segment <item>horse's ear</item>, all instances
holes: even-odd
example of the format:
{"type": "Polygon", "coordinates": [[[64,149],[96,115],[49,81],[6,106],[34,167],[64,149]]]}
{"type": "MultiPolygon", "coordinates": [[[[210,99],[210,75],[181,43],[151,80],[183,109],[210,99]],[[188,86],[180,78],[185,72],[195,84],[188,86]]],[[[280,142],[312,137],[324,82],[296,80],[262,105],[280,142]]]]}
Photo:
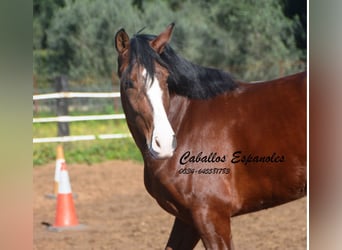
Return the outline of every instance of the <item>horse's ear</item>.
{"type": "Polygon", "coordinates": [[[123,28],[116,33],[115,38],[115,47],[118,52],[118,53],[122,54],[124,51],[128,49],[129,43],[129,37],[128,35],[123,28]]]}
{"type": "Polygon", "coordinates": [[[166,45],[169,41],[171,37],[172,33],[175,23],[171,23],[166,29],[166,30],[159,34],[155,39],[151,41],[151,46],[157,53],[161,54],[163,51],[166,45]]]}

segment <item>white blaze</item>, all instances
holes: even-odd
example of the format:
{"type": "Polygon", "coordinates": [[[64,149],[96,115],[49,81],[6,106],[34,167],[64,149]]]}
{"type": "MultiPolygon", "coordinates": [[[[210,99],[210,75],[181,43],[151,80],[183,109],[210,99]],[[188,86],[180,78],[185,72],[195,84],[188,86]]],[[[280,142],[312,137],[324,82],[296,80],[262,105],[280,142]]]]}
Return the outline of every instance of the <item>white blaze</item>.
{"type": "Polygon", "coordinates": [[[151,78],[147,74],[145,68],[142,73],[146,80],[147,96],[150,102],[152,107],[154,128],[152,134],[151,143],[149,146],[150,150],[154,157],[159,158],[165,158],[170,157],[173,155],[175,148],[175,134],[171,126],[167,117],[165,109],[163,103],[163,93],[157,78],[154,78],[153,83],[151,78]]]}

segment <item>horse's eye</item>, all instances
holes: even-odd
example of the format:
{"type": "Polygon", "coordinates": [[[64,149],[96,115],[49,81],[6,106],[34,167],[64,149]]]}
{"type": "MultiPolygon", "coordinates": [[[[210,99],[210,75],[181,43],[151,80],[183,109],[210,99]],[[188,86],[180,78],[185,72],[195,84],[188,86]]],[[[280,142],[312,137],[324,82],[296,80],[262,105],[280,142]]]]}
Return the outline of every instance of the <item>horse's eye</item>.
{"type": "Polygon", "coordinates": [[[126,81],[124,84],[124,88],[127,89],[135,87],[133,86],[133,82],[130,80],[126,81]]]}

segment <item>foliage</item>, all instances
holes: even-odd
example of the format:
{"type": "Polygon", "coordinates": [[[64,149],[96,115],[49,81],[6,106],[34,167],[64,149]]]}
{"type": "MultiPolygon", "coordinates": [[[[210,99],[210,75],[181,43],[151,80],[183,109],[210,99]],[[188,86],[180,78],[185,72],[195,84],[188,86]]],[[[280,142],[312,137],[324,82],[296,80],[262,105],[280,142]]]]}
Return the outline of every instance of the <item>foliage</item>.
{"type": "Polygon", "coordinates": [[[38,0],[34,0],[33,3],[33,56],[34,60],[33,69],[35,74],[41,76],[41,75],[46,76],[53,71],[53,64],[51,61],[55,55],[54,51],[50,49],[47,43],[48,39],[47,31],[50,27],[53,20],[54,13],[59,9],[65,6],[64,0],[46,0],[42,1],[38,0]]]}
{"type": "Polygon", "coordinates": [[[74,79],[96,79],[111,78],[112,73],[116,71],[116,54],[113,43],[114,33],[123,26],[129,34],[133,34],[142,28],[146,26],[144,32],[155,34],[161,32],[171,21],[176,21],[176,28],[172,42],[172,46],[185,58],[203,65],[217,67],[228,70],[241,79],[250,80],[258,80],[270,78],[304,69],[306,64],[297,64],[301,60],[306,60],[306,47],[298,43],[298,39],[306,39],[306,30],[303,26],[303,13],[295,14],[290,7],[295,5],[293,1],[285,0],[272,1],[266,0],[255,1],[247,0],[233,0],[229,1],[221,0],[194,1],[166,0],[162,1],[88,0],[53,0],[41,1],[35,0],[34,5],[34,19],[34,70],[36,74],[51,77],[63,73],[74,79]]]}
{"type": "MultiPolygon", "coordinates": [[[[293,33],[292,21],[284,17],[281,6],[277,1],[259,0],[256,5],[254,1],[225,1],[221,0],[214,10],[215,21],[221,30],[227,30],[224,41],[216,44],[220,46],[225,58],[221,57],[223,62],[227,60],[225,63],[233,68],[236,68],[236,72],[243,78],[259,80],[275,77],[279,72],[279,63],[286,64],[298,61],[301,55],[300,51],[296,48],[293,33]],[[249,68],[240,67],[245,65],[249,68]]],[[[288,74],[299,69],[295,69],[287,68],[285,73],[288,74]]],[[[216,54],[214,58],[220,58],[216,54]]]]}

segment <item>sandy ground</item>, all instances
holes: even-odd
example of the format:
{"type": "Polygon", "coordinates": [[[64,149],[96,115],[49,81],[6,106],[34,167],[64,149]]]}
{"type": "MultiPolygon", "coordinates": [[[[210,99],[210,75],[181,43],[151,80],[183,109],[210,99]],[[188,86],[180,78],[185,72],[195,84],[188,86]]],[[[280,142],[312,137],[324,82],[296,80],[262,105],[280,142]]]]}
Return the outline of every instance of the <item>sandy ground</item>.
{"type": "MultiPolygon", "coordinates": [[[[135,163],[119,161],[110,161],[94,165],[68,164],[68,168],[73,194],[77,196],[74,200],[78,219],[80,223],[86,225],[85,230],[56,232],[50,232],[43,223],[54,223],[56,200],[45,197],[53,192],[54,163],[34,168],[33,173],[34,201],[33,207],[34,219],[34,236],[33,241],[34,249],[41,250],[56,249],[60,250],[75,249],[86,250],[109,249],[127,250],[146,249],[164,249],[173,223],[173,217],[160,208],[156,202],[149,195],[143,186],[143,166],[135,163]]],[[[233,218],[232,227],[234,244],[236,249],[240,250],[263,249],[306,249],[306,197],[299,200],[274,208],[233,218]]],[[[200,241],[195,249],[205,249],[200,241]]]]}

